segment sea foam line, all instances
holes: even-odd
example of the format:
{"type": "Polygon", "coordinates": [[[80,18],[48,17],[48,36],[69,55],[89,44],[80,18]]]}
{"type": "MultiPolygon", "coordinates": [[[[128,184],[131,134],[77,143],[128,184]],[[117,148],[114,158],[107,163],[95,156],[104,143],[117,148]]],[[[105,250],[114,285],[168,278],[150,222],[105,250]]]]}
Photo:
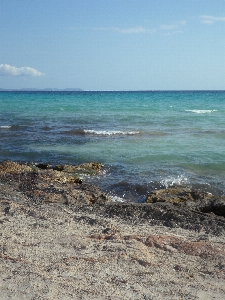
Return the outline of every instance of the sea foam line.
{"type": "Polygon", "coordinates": [[[84,132],[85,134],[100,135],[108,135],[106,136],[115,135],[136,135],[140,133],[141,132],[135,131],[106,131],[102,130],[104,131],[98,130],[100,131],[96,130],[86,130],[85,128],[84,132]]]}
{"type": "Polygon", "coordinates": [[[5,129],[10,129],[12,127],[9,125],[3,125],[1,126],[0,127],[0,128],[5,129]]]}
{"type": "Polygon", "coordinates": [[[216,110],[184,110],[187,112],[191,112],[199,114],[210,113],[218,111],[216,110]]]}

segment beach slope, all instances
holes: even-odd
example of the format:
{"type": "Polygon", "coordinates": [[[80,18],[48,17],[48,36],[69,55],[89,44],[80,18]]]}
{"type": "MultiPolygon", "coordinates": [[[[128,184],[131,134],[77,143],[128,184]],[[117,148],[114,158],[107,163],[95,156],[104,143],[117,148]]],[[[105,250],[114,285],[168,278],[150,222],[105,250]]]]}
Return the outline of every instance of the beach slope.
{"type": "MultiPolygon", "coordinates": [[[[7,299],[142,299],[224,299],[225,293],[225,221],[224,216],[209,212],[201,212],[198,200],[190,205],[185,202],[175,204],[162,200],[144,204],[126,203],[113,203],[100,189],[81,182],[71,169],[63,170],[58,165],[57,170],[42,165],[37,167],[4,162],[1,166],[0,184],[0,299],[7,299]]],[[[85,168],[100,173],[100,166],[89,166],[85,168]]]]}

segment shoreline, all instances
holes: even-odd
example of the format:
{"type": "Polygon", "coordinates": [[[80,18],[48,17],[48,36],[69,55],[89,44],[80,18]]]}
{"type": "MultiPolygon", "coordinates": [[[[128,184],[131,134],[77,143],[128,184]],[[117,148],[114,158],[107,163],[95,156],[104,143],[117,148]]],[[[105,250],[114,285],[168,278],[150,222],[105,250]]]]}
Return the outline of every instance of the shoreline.
{"type": "Polygon", "coordinates": [[[43,164],[30,166],[12,162],[0,163],[0,205],[1,247],[0,258],[2,271],[0,277],[1,299],[160,299],[223,299],[225,294],[224,282],[225,276],[225,219],[223,211],[225,204],[225,197],[218,197],[200,192],[177,189],[169,189],[148,195],[148,203],[115,203],[97,187],[82,182],[78,175],[85,171],[94,176],[101,171],[101,164],[90,163],[77,166],[57,166],[50,168],[43,164]]]}

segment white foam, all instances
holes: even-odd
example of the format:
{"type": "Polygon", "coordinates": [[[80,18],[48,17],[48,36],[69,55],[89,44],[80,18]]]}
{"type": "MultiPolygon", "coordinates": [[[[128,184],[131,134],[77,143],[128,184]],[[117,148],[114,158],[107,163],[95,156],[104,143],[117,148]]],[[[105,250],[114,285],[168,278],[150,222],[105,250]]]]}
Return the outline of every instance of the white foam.
{"type": "Polygon", "coordinates": [[[184,110],[187,112],[191,112],[199,114],[202,114],[215,112],[218,110],[184,110]]]}
{"type": "Polygon", "coordinates": [[[136,135],[140,133],[137,131],[124,131],[126,132],[120,131],[106,131],[102,130],[104,131],[98,130],[100,131],[96,130],[84,130],[85,135],[86,134],[99,135],[111,136],[112,135],[136,135]]]}
{"type": "Polygon", "coordinates": [[[124,199],[118,196],[112,195],[110,194],[108,195],[113,202],[125,202],[124,199]]]}
{"type": "Polygon", "coordinates": [[[185,185],[189,183],[189,182],[188,178],[184,175],[179,175],[176,177],[170,176],[161,180],[160,183],[166,187],[166,188],[176,185],[181,185],[185,184],[185,185]]]}
{"type": "Polygon", "coordinates": [[[10,129],[12,127],[9,125],[2,125],[4,126],[0,126],[0,128],[5,129],[10,129]]]}

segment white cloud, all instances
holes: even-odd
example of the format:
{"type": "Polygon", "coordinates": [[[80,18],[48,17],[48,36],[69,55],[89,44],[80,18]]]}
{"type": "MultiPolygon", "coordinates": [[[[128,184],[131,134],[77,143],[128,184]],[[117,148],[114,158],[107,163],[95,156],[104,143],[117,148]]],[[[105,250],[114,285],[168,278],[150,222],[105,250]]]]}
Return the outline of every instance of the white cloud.
{"type": "Polygon", "coordinates": [[[0,64],[0,76],[40,76],[44,75],[44,74],[40,72],[35,69],[28,67],[20,67],[20,68],[13,66],[11,66],[7,64],[0,64]]]}
{"type": "Polygon", "coordinates": [[[171,30],[177,28],[177,26],[175,25],[162,25],[161,24],[160,29],[165,30],[171,30]]]}
{"type": "Polygon", "coordinates": [[[130,34],[149,33],[154,33],[160,30],[168,30],[166,31],[178,29],[181,25],[182,26],[186,24],[186,21],[179,21],[181,22],[176,22],[172,24],[164,25],[159,26],[161,27],[155,28],[148,28],[141,26],[139,26],[128,28],[113,27],[107,28],[108,27],[95,28],[95,30],[106,31],[111,31],[118,32],[124,34],[130,34]]]}
{"type": "Polygon", "coordinates": [[[127,34],[126,33],[130,34],[135,33],[151,33],[156,31],[153,29],[148,29],[144,27],[140,26],[140,27],[127,28],[123,29],[120,29],[116,30],[122,33],[123,33],[127,34]]]}
{"type": "Polygon", "coordinates": [[[131,34],[135,33],[133,34],[142,33],[151,33],[155,32],[155,29],[150,29],[140,26],[139,27],[125,28],[112,27],[110,28],[94,28],[97,30],[109,31],[113,31],[118,32],[124,34],[131,34]]]}
{"type": "Polygon", "coordinates": [[[203,15],[204,16],[200,16],[200,22],[206,24],[212,24],[216,22],[225,22],[225,17],[217,17],[213,16],[203,15]]]}
{"type": "Polygon", "coordinates": [[[161,25],[160,28],[162,30],[173,30],[179,28],[181,26],[182,26],[186,24],[186,21],[180,21],[182,22],[177,22],[172,24],[166,25],[161,25]]]}

